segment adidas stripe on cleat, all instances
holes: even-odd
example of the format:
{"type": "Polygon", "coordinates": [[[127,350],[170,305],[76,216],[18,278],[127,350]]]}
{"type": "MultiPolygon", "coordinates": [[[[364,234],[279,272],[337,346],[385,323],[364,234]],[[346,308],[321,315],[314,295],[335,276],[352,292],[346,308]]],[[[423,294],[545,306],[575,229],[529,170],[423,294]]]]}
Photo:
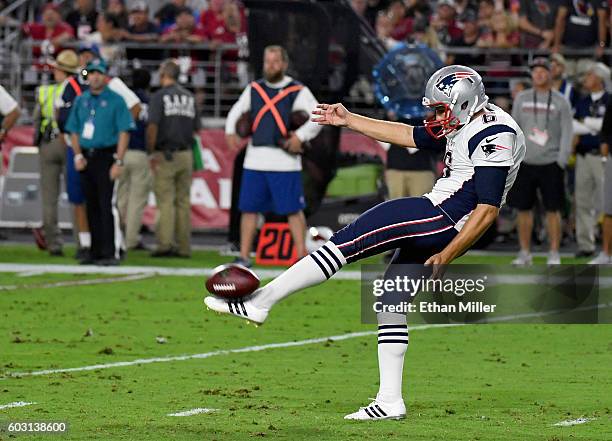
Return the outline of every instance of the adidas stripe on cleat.
{"type": "Polygon", "coordinates": [[[396,420],[405,418],[406,414],[406,409],[403,400],[399,400],[398,402],[389,404],[375,400],[369,405],[365,407],[361,407],[358,411],[347,415],[343,419],[352,420],[380,420],[391,419],[396,420]]]}
{"type": "Polygon", "coordinates": [[[245,319],[256,324],[262,324],[266,319],[269,311],[255,307],[250,300],[226,300],[211,296],[206,296],[204,300],[205,305],[210,309],[218,313],[223,313],[228,314],[245,319]]]}

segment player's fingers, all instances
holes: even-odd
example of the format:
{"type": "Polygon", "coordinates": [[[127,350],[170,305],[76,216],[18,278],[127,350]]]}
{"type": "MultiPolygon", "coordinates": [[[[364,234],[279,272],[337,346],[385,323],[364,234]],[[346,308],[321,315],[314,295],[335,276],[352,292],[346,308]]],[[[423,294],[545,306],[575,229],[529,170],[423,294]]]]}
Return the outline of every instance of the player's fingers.
{"type": "Polygon", "coordinates": [[[314,117],[310,119],[312,120],[311,121],[316,123],[323,124],[329,124],[329,123],[325,117],[314,117]]]}
{"type": "Polygon", "coordinates": [[[324,110],[328,108],[329,106],[329,104],[322,103],[318,103],[320,104],[317,104],[317,108],[323,109],[324,110]]]}

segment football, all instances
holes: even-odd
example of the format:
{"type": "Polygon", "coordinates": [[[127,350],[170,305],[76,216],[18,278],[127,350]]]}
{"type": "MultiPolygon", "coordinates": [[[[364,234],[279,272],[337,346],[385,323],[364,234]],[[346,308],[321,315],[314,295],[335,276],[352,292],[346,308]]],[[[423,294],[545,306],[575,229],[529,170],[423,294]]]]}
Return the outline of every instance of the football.
{"type": "Polygon", "coordinates": [[[206,280],[206,289],[212,294],[216,296],[228,299],[233,299],[245,297],[255,291],[260,286],[260,280],[254,272],[244,266],[235,264],[228,264],[217,267],[213,270],[213,274],[206,280]]]}
{"type": "Polygon", "coordinates": [[[289,130],[294,131],[299,128],[309,120],[310,116],[307,112],[303,111],[293,111],[290,116],[290,123],[289,130]]]}
{"type": "Polygon", "coordinates": [[[239,118],[236,124],[235,131],[236,129],[236,134],[242,138],[245,138],[250,136],[252,132],[252,123],[251,116],[250,112],[244,112],[239,118]]]}

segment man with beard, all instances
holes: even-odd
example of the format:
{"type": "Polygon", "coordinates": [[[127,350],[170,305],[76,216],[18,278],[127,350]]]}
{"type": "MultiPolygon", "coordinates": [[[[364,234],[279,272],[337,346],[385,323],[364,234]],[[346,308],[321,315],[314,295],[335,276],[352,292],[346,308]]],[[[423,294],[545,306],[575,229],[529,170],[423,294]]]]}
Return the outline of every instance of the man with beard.
{"type": "Polygon", "coordinates": [[[288,68],[288,54],[282,46],[267,46],[264,51],[263,78],[253,82],[247,86],[228,114],[225,129],[228,146],[236,150],[240,144],[240,139],[236,132],[236,124],[243,113],[250,112],[252,134],[246,153],[239,202],[239,208],[242,213],[241,224],[240,256],[235,262],[249,267],[251,263],[249,256],[256,231],[258,213],[273,212],[280,215],[287,215],[289,227],[296,247],[298,258],[305,255],[304,235],[306,224],[303,210],[305,206],[301,176],[301,154],[303,143],[314,138],[320,130],[319,126],[309,121],[293,132],[289,131],[291,113],[297,111],[311,112],[318,104],[310,89],[285,74],[288,68]]]}

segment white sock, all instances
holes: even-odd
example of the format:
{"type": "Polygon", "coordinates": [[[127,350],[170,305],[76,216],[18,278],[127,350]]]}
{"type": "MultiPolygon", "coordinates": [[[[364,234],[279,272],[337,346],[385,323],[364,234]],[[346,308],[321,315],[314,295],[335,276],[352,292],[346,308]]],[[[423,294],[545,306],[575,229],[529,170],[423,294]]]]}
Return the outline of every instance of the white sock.
{"type": "Polygon", "coordinates": [[[378,329],[378,355],[380,382],[377,396],[377,400],[387,403],[394,403],[402,399],[402,379],[404,359],[408,344],[408,331],[406,323],[402,324],[379,324],[378,329]]]}
{"type": "Polygon", "coordinates": [[[253,304],[258,308],[268,310],[279,301],[296,291],[322,283],[332,276],[346,264],[346,260],[333,242],[329,241],[316,251],[298,261],[291,267],[265,286],[253,299],[253,304]]]}
{"type": "Polygon", "coordinates": [[[78,232],[78,237],[81,249],[82,248],[90,248],[91,246],[91,236],[90,232],[78,232]]]}

